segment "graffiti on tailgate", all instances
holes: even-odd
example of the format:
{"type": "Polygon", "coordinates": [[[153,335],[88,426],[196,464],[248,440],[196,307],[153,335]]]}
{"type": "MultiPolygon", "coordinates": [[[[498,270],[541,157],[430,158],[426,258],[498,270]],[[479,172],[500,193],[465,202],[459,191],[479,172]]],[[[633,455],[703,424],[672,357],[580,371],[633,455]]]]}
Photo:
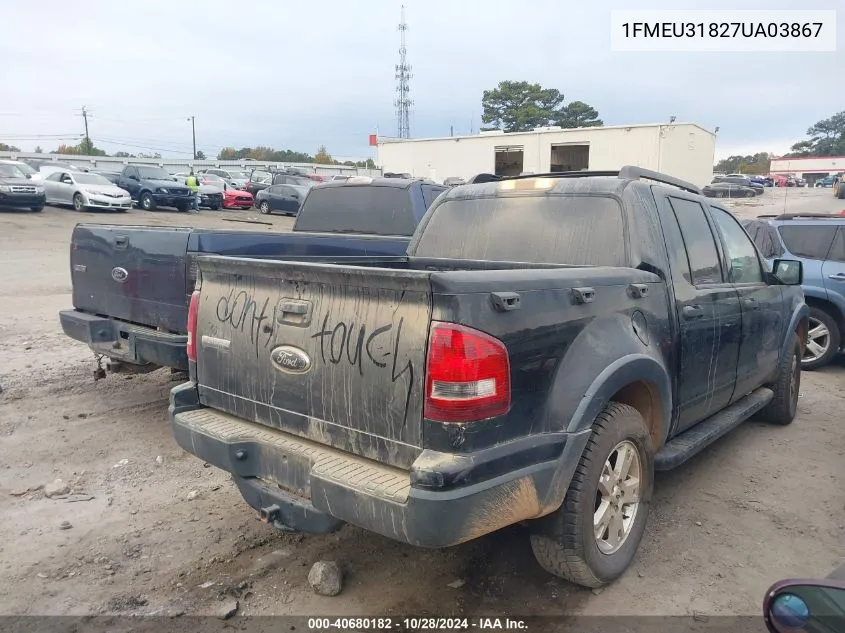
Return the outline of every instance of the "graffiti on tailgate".
{"type": "Polygon", "coordinates": [[[259,309],[259,305],[248,291],[242,290],[235,294],[235,289],[231,289],[228,295],[221,296],[217,302],[216,315],[219,322],[230,324],[233,329],[243,332],[247,327],[251,342],[255,348],[256,358],[258,355],[259,337],[262,332],[267,335],[263,343],[265,349],[271,342],[273,331],[273,325],[263,323],[270,318],[267,314],[269,303],[269,297],[264,300],[259,309]]]}
{"type": "Polygon", "coordinates": [[[311,336],[312,339],[319,339],[321,360],[335,365],[344,362],[358,369],[359,375],[363,376],[365,367],[387,368],[389,357],[391,382],[394,383],[407,374],[407,387],[405,401],[405,416],[409,407],[415,374],[413,362],[409,359],[402,368],[398,359],[404,321],[402,316],[395,327],[395,337],[391,347],[388,341],[390,333],[394,331],[394,323],[386,323],[369,330],[366,324],[358,324],[341,320],[333,323],[330,310],[324,317],[320,330],[311,336]],[[386,335],[388,340],[379,342],[386,335]]]}

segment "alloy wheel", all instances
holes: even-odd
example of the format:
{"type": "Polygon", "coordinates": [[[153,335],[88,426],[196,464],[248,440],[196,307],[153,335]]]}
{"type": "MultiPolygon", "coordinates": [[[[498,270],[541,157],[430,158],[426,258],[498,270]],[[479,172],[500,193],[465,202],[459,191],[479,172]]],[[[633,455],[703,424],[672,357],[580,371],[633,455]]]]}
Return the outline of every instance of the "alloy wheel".
{"type": "Polygon", "coordinates": [[[802,361],[807,362],[811,362],[820,358],[826,354],[830,345],[830,333],[826,325],[816,318],[809,317],[808,322],[808,326],[807,341],[804,350],[802,361]]]}
{"type": "Polygon", "coordinates": [[[631,440],[624,440],[614,447],[607,459],[601,473],[596,494],[596,505],[593,518],[594,534],[598,548],[603,554],[610,555],[620,549],[631,532],[635,522],[640,500],[640,484],[642,476],[642,467],[639,450],[631,440]]]}

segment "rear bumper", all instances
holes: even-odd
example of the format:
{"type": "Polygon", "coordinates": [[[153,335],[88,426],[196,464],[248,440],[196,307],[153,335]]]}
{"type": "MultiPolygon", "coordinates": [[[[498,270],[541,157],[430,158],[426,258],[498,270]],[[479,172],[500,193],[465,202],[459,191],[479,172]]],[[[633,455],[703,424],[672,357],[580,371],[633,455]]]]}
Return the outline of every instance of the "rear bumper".
{"type": "MultiPolygon", "coordinates": [[[[530,438],[532,450],[539,444],[549,447],[540,461],[521,460],[517,451],[504,461],[519,466],[513,470],[501,469],[502,463],[480,460],[477,455],[450,455],[424,450],[408,472],[265,426],[251,422],[199,405],[196,384],[190,381],[171,391],[170,417],[176,440],[183,449],[232,474],[245,500],[266,522],[304,532],[329,532],[347,522],[400,541],[423,547],[442,547],[457,544],[521,521],[539,517],[558,508],[590,433],[558,434],[530,438]],[[463,485],[443,486],[449,482],[459,482],[471,480],[463,485]],[[462,477],[472,471],[474,477],[462,477]]],[[[521,442],[524,450],[530,442],[521,442]]]]}
{"type": "Polygon", "coordinates": [[[76,310],[64,310],[59,313],[62,329],[69,337],[87,344],[94,352],[125,362],[141,365],[151,364],[166,367],[170,367],[187,371],[188,363],[186,350],[187,336],[157,331],[152,328],[135,325],[112,319],[101,317],[76,310]]]}

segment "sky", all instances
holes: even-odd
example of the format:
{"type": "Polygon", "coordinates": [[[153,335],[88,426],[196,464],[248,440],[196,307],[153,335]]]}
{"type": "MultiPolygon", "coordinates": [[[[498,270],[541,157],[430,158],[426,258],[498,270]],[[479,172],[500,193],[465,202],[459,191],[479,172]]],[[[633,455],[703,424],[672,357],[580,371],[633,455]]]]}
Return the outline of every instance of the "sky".
{"type": "MultiPolygon", "coordinates": [[[[77,143],[84,130],[80,108],[88,108],[90,134],[95,145],[111,153],[121,150],[190,158],[192,147],[190,115],[195,117],[197,149],[212,157],[224,146],[266,146],[314,153],[323,144],[335,158],[375,156],[368,144],[369,133],[396,136],[394,64],[398,63],[400,0],[336,1],[255,0],[186,2],[181,0],[43,0],[37,3],[7,2],[3,5],[0,76],[0,141],[29,150],[77,143]]],[[[595,107],[606,125],[680,121],[719,129],[716,157],[765,151],[782,154],[816,122],[845,109],[842,60],[845,56],[845,7],[840,0],[815,0],[812,9],[838,9],[837,53],[611,53],[609,29],[611,9],[700,9],[700,0],[651,1],[633,6],[629,0],[578,1],[406,0],[408,62],[412,65],[410,131],[413,138],[477,132],[481,122],[481,94],[503,80],[529,81],[560,89],[567,101],[581,100],[595,107]]],[[[807,4],[802,0],[744,0],[742,9],[801,9],[807,4]]],[[[735,9],[736,1],[709,0],[708,9],[735,9]]]]}

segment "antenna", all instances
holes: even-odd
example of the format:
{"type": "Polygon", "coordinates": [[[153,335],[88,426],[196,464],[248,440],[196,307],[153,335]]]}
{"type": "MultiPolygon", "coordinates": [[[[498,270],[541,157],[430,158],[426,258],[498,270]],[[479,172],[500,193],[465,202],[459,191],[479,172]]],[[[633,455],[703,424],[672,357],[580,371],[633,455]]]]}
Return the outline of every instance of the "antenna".
{"type": "Polygon", "coordinates": [[[412,76],[411,67],[407,62],[406,33],[408,26],[405,21],[405,6],[401,5],[401,21],[398,27],[400,34],[400,59],[399,64],[395,65],[395,78],[397,82],[397,97],[394,102],[396,109],[398,138],[410,138],[409,123],[409,117],[410,107],[413,103],[409,96],[409,81],[412,76]]]}

